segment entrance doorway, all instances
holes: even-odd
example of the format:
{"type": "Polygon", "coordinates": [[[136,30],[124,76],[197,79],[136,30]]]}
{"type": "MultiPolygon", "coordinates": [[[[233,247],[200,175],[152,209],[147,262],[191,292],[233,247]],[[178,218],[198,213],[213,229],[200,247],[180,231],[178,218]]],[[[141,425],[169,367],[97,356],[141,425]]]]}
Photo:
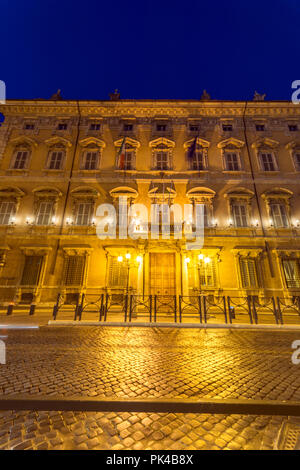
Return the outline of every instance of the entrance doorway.
{"type": "Polygon", "coordinates": [[[176,281],[175,258],[175,253],[150,253],[150,293],[153,295],[176,295],[176,281]]]}

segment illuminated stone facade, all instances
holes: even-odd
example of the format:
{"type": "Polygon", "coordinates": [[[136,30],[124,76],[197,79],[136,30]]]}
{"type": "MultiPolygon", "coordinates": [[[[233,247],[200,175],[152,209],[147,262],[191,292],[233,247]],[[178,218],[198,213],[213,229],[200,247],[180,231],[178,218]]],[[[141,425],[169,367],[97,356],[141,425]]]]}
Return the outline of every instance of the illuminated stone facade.
{"type": "Polygon", "coordinates": [[[1,301],[54,303],[58,292],[65,292],[71,298],[87,290],[97,292],[106,289],[128,289],[132,292],[164,294],[195,294],[200,292],[236,296],[249,294],[268,297],[297,295],[300,291],[300,204],[299,185],[300,163],[300,107],[288,102],[243,102],[143,100],[79,101],[38,100],[34,101],[9,101],[0,107],[5,119],[0,129],[0,289],[1,301]],[[159,240],[132,239],[100,240],[96,235],[96,207],[103,203],[117,203],[119,196],[126,194],[130,203],[144,203],[149,209],[152,202],[205,203],[205,240],[202,250],[187,250],[185,240],[159,240]],[[118,152],[126,137],[126,156],[123,169],[119,169],[118,152]],[[187,161],[186,154],[197,136],[197,148],[192,161],[187,161]]]}

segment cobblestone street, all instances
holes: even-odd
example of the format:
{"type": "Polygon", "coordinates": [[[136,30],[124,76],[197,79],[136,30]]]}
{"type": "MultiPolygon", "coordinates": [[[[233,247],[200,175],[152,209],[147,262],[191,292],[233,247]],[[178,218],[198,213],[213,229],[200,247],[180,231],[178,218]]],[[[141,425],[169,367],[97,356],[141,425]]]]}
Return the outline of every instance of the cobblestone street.
{"type": "MultiPolygon", "coordinates": [[[[7,335],[7,364],[0,367],[0,393],[7,395],[15,394],[80,396],[131,398],[231,398],[283,400],[300,400],[300,380],[299,367],[291,363],[291,343],[299,337],[299,332],[269,331],[131,328],[61,327],[42,327],[38,330],[1,331],[1,335],[7,335]]],[[[3,411],[0,415],[0,445],[2,449],[20,448],[97,449],[247,449],[272,448],[281,425],[287,419],[282,417],[260,416],[189,414],[46,412],[19,412],[3,411]]]]}

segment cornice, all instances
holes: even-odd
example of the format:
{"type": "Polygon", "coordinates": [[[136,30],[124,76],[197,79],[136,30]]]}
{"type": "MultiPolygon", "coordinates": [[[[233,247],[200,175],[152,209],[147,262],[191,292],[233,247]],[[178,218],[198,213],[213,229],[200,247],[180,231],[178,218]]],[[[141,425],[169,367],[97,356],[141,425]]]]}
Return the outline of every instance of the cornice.
{"type": "Polygon", "coordinates": [[[269,102],[221,101],[212,101],[208,102],[175,100],[131,101],[122,100],[118,102],[102,101],[63,101],[55,102],[40,100],[25,101],[19,100],[7,100],[6,104],[0,106],[0,112],[6,115],[30,115],[31,117],[35,115],[60,116],[78,116],[80,111],[81,116],[86,117],[92,116],[111,117],[158,117],[163,115],[167,117],[178,118],[197,118],[209,116],[219,117],[224,116],[242,117],[243,115],[251,117],[266,116],[273,117],[296,116],[300,116],[300,105],[296,105],[288,101],[269,102]]]}

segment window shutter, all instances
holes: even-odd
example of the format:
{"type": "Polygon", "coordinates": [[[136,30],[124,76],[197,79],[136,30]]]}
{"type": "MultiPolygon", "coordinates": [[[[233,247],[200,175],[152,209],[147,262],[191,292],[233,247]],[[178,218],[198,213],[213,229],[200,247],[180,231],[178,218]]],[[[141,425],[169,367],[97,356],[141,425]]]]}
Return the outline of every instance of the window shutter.
{"type": "Polygon", "coordinates": [[[117,257],[116,258],[115,256],[110,258],[109,265],[109,281],[108,283],[110,287],[121,288],[125,288],[127,285],[127,273],[128,275],[127,267],[122,262],[118,262],[117,257]]]}
{"type": "Polygon", "coordinates": [[[294,259],[295,260],[284,260],[282,261],[283,265],[283,268],[287,286],[289,288],[299,288],[300,286],[300,281],[299,264],[298,260],[294,259]]]}
{"type": "Polygon", "coordinates": [[[257,274],[256,264],[255,259],[247,258],[243,258],[245,259],[240,259],[240,270],[241,274],[242,286],[245,288],[256,288],[258,287],[257,274]]]}
{"type": "Polygon", "coordinates": [[[65,261],[63,280],[64,278],[64,285],[80,286],[82,285],[85,265],[85,256],[68,256],[65,261]]]}
{"type": "Polygon", "coordinates": [[[43,261],[43,256],[25,256],[25,262],[23,272],[22,274],[21,285],[35,286],[38,285],[39,280],[43,261]]]}

